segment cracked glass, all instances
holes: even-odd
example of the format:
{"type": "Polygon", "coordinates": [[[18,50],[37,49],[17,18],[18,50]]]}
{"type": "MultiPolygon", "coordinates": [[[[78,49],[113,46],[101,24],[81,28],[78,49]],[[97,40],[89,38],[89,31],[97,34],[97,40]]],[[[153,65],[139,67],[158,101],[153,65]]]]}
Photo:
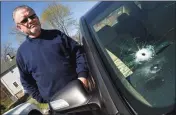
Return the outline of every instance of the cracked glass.
{"type": "Polygon", "coordinates": [[[108,10],[112,7],[116,7],[115,5],[107,6],[110,7],[102,11],[90,24],[94,34],[103,51],[107,54],[106,57],[110,59],[109,63],[113,63],[116,68],[137,92],[139,93],[149,106],[156,107],[166,107],[175,104],[175,19],[175,2],[140,2],[136,1],[132,4],[128,4],[122,5],[111,12],[108,10]]]}

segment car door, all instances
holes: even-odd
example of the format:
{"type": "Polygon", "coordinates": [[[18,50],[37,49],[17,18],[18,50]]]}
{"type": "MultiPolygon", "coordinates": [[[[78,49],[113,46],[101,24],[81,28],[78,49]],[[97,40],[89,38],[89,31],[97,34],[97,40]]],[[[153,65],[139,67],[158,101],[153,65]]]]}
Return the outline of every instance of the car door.
{"type": "Polygon", "coordinates": [[[84,48],[86,50],[86,54],[91,76],[94,78],[100,97],[103,106],[101,110],[108,114],[122,114],[126,115],[130,114],[149,115],[155,115],[166,114],[174,110],[175,100],[175,34],[174,36],[175,28],[175,2],[139,2],[101,2],[81,18],[80,22],[84,48]]]}

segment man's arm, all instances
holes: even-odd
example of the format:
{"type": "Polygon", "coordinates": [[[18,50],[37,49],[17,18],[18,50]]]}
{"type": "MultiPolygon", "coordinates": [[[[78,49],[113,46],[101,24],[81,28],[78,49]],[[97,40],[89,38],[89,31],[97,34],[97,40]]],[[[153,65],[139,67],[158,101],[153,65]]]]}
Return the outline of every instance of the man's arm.
{"type": "Polygon", "coordinates": [[[26,90],[28,94],[29,94],[35,99],[39,102],[42,103],[46,103],[46,99],[45,101],[41,96],[37,86],[36,82],[33,78],[31,74],[30,74],[26,71],[25,64],[24,64],[22,59],[19,53],[17,53],[16,60],[20,75],[20,80],[23,87],[25,91],[26,90]]]}
{"type": "Polygon", "coordinates": [[[88,83],[87,79],[88,75],[88,70],[87,63],[85,59],[85,53],[83,47],[80,45],[75,41],[71,38],[70,37],[66,37],[69,39],[67,39],[69,44],[70,44],[71,50],[72,53],[70,54],[75,54],[76,58],[76,71],[78,75],[78,79],[83,83],[85,87],[88,87],[88,83]]]}

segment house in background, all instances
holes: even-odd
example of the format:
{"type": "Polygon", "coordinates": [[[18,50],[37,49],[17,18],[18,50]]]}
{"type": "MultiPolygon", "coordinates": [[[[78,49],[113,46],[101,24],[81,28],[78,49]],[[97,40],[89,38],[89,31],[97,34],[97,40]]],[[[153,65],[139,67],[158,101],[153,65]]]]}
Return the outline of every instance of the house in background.
{"type": "Polygon", "coordinates": [[[1,88],[2,86],[1,91],[1,98],[4,98],[8,96],[9,97],[14,101],[16,101],[24,95],[24,93],[22,85],[21,85],[19,72],[16,64],[16,59],[14,58],[12,59],[8,59],[7,61],[1,60],[1,88]]]}

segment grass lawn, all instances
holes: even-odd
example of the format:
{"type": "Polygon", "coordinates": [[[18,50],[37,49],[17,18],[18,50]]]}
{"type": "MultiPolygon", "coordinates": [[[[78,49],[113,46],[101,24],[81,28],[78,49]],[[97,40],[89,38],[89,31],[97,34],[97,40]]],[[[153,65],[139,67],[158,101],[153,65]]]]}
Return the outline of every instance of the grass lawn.
{"type": "Polygon", "coordinates": [[[38,103],[35,99],[31,98],[26,102],[28,102],[34,104],[41,110],[48,109],[49,107],[47,103],[38,103]]]}

